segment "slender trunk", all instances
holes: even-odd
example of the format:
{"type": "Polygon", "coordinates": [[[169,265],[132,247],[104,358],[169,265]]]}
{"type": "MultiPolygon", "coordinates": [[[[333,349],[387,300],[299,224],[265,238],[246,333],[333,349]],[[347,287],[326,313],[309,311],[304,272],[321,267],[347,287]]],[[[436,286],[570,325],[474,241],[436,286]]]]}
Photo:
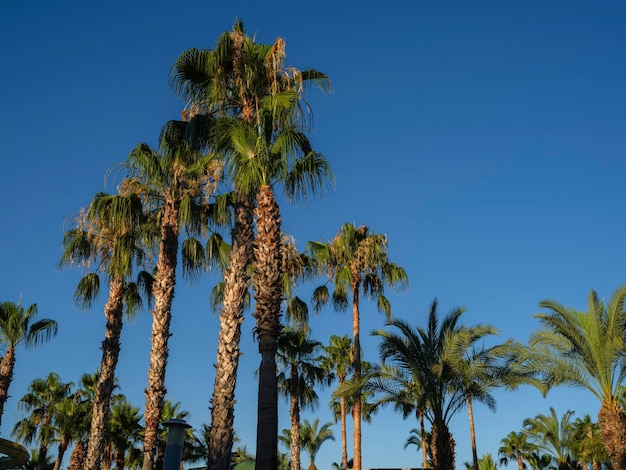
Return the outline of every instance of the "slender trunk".
{"type": "Polygon", "coordinates": [[[518,453],[517,456],[518,470],[524,470],[524,466],[523,457],[521,453],[518,453]]]}
{"type": "Polygon", "coordinates": [[[468,412],[469,421],[470,429],[470,435],[472,451],[473,463],[474,470],[478,470],[478,459],[477,454],[476,441],[474,421],[473,412],[472,399],[470,395],[466,392],[466,400],[468,412]]]}
{"type": "Polygon", "coordinates": [[[124,285],[122,280],[110,280],[109,285],[109,297],[104,309],[104,313],[106,321],[105,338],[102,343],[102,356],[96,391],[92,408],[92,414],[85,465],[86,470],[100,470],[105,442],[105,427],[110,407],[110,400],[114,387],[115,371],[120,351],[120,340],[123,323],[123,305],[124,285]]]}
{"type": "Polygon", "coordinates": [[[125,461],[126,447],[124,446],[118,446],[116,450],[115,457],[115,470],[123,470],[125,466],[125,461]]]}
{"type": "Polygon", "coordinates": [[[291,470],[300,470],[301,465],[300,462],[300,409],[298,383],[298,368],[296,364],[291,365],[290,380],[290,407],[291,429],[291,440],[290,444],[291,462],[291,470]]]}
{"type": "Polygon", "coordinates": [[[63,435],[59,444],[57,458],[54,465],[53,470],[59,470],[66,450],[69,444],[69,439],[67,435],[63,435]]]}
{"type": "Polygon", "coordinates": [[[626,416],[621,405],[615,401],[606,401],[602,403],[598,416],[598,424],[600,428],[603,442],[607,451],[611,458],[614,470],[626,470],[626,416]]]}
{"type": "MultiPolygon", "coordinates": [[[[47,452],[49,443],[47,439],[42,439],[39,446],[38,453],[38,470],[45,470],[46,463],[47,457],[47,452]]],[[[41,430],[49,427],[51,423],[51,410],[47,410],[45,415],[40,428],[40,433],[41,430]]]]}
{"type": "Polygon", "coordinates": [[[418,413],[419,415],[420,428],[421,438],[421,443],[423,463],[423,467],[424,469],[428,468],[428,456],[427,449],[426,434],[424,418],[424,413],[421,409],[418,413]]]}
{"type": "Polygon", "coordinates": [[[208,462],[208,470],[229,470],[233,442],[235,391],[240,352],[239,346],[241,333],[241,324],[243,320],[244,301],[249,282],[247,268],[252,252],[253,226],[253,201],[246,196],[238,194],[235,209],[235,222],[232,232],[232,245],[228,265],[224,273],[224,299],[219,318],[220,324],[214,387],[211,402],[211,425],[209,441],[208,462]]]}
{"type": "Polygon", "coordinates": [[[0,425],[1,423],[4,406],[8,397],[8,391],[12,381],[15,362],[15,348],[13,345],[9,345],[6,349],[5,354],[0,363],[0,425]]]}
{"type": "MultiPolygon", "coordinates": [[[[342,395],[340,398],[340,408],[341,428],[342,450],[342,456],[341,467],[343,470],[347,470],[348,466],[347,447],[347,431],[346,406],[345,399],[342,395]]],[[[344,383],[345,379],[345,376],[341,376],[339,380],[340,387],[344,383]]]]}
{"type": "MultiPolygon", "coordinates": [[[[353,302],[352,306],[353,314],[352,324],[353,336],[353,362],[354,380],[358,383],[361,377],[361,358],[360,335],[359,291],[360,285],[358,281],[360,274],[353,272],[353,278],[354,282],[352,288],[353,302]]],[[[359,391],[355,394],[352,412],[354,427],[353,433],[354,443],[353,470],[361,470],[362,466],[361,441],[361,409],[362,403],[361,392],[359,391]]]]}
{"type": "Polygon", "coordinates": [[[112,446],[109,442],[104,449],[101,470],[110,470],[113,461],[112,454],[113,448],[112,450],[112,446]]]}
{"type": "Polygon", "coordinates": [[[278,438],[278,398],[276,365],[277,339],[281,333],[280,312],[282,296],[282,239],[280,229],[280,211],[271,188],[266,185],[261,187],[257,199],[257,207],[255,211],[257,222],[257,236],[254,248],[255,260],[255,311],[256,329],[261,357],[259,372],[259,388],[256,451],[256,470],[277,470],[278,438]]]}
{"type": "Polygon", "coordinates": [[[171,201],[166,201],[162,224],[156,275],[153,286],[154,303],[151,340],[150,362],[148,373],[148,386],[145,392],[146,400],[144,416],[145,424],[145,429],[143,450],[144,456],[142,470],[153,470],[156,453],[158,427],[166,393],[165,382],[165,376],[169,351],[168,342],[170,335],[171,309],[175,291],[179,228],[179,207],[171,201]]]}

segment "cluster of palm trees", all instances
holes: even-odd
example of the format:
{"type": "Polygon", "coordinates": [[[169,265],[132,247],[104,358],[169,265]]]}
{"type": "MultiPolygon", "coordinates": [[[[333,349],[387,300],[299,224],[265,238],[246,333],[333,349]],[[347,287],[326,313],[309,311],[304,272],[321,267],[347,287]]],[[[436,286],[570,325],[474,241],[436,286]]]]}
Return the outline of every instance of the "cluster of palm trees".
{"type": "MultiPolygon", "coordinates": [[[[20,404],[40,421],[20,420],[14,431],[25,442],[39,440],[38,461],[44,466],[52,428],[75,414],[89,419],[80,436],[59,436],[66,447],[71,439],[76,444],[70,468],[100,470],[115,458],[122,469],[131,451],[131,439],[117,442],[110,436],[112,426],[138,422],[139,411],[114,394],[124,320],[146,305],[152,314],[151,351],[141,433],[133,434],[132,445],[141,439],[141,469],[152,470],[159,465],[161,424],[167,406],[165,380],[169,351],[168,342],[178,268],[191,278],[210,268],[221,268],[224,278],[211,294],[219,313],[220,324],[210,426],[203,428],[200,442],[210,470],[229,470],[233,455],[235,398],[241,329],[245,309],[253,304],[254,331],[260,355],[255,466],[259,470],[275,470],[280,467],[278,441],[289,440],[291,470],[300,470],[300,449],[308,451],[312,470],[319,445],[331,437],[327,424],[300,422],[300,409],[317,404],[316,386],[338,382],[332,403],[341,426],[341,468],[348,468],[346,416],[353,415],[353,469],[362,470],[361,421],[386,404],[419,423],[413,443],[419,443],[424,468],[455,469],[455,443],[450,426],[452,415],[467,408],[475,470],[487,459],[477,459],[472,405],[477,401],[493,408],[495,387],[514,389],[524,383],[536,386],[546,393],[556,385],[586,386],[601,402],[598,424],[602,443],[615,470],[626,469],[626,419],[619,389],[626,373],[626,315],[624,308],[625,288],[619,288],[606,305],[592,290],[588,312],[579,312],[550,301],[539,304],[550,312],[537,315],[542,325],[525,346],[511,339],[487,348],[484,340],[498,333],[493,325],[462,325],[463,308],[455,308],[441,320],[434,300],[424,327],[393,318],[384,288],[401,289],[409,285],[406,270],[388,258],[388,239],[364,226],[346,223],[331,240],[310,241],[302,254],[281,228],[279,192],[288,200],[308,197],[334,185],[329,162],[313,148],[307,134],[311,120],[304,92],[311,84],[327,92],[331,83],[324,73],[285,66],[285,41],[262,45],[246,34],[242,22],[236,21],[232,29],[219,36],[213,49],[183,51],[172,68],[171,87],[185,103],[182,119],[169,121],[162,128],[157,148],[141,143],[107,175],[117,188],[114,194],[100,193],[68,223],[59,266],[79,266],[85,270],[73,296],[78,307],[91,308],[104,283],[109,287],[104,312],[106,323],[100,364],[88,397],[55,378],[67,417],[48,412],[25,396],[20,404]],[[300,280],[323,280],[313,293],[312,306],[317,313],[330,303],[334,309],[352,311],[352,336],[332,336],[327,347],[307,336],[307,304],[294,294],[300,280]],[[361,298],[374,301],[387,320],[386,328],[372,332],[380,340],[378,365],[361,361],[361,298]],[[291,426],[287,433],[278,434],[278,400],[281,393],[288,398],[291,426]],[[71,407],[91,406],[88,414],[71,407]]],[[[51,320],[29,323],[37,309],[8,303],[0,305],[0,332],[5,351],[0,367],[0,418],[7,395],[19,342],[32,346],[56,334],[56,323],[51,320]]],[[[45,393],[34,387],[29,394],[45,393]]]]}

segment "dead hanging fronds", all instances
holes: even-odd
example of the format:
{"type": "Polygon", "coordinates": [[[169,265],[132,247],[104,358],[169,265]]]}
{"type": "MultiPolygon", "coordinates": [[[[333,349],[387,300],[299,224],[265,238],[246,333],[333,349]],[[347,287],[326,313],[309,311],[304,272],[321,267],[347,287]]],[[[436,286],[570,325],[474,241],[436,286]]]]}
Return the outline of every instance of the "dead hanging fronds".
{"type": "Polygon", "coordinates": [[[201,104],[197,102],[188,102],[185,107],[181,113],[181,117],[182,121],[187,122],[191,121],[195,116],[203,113],[203,110],[201,104]]]}

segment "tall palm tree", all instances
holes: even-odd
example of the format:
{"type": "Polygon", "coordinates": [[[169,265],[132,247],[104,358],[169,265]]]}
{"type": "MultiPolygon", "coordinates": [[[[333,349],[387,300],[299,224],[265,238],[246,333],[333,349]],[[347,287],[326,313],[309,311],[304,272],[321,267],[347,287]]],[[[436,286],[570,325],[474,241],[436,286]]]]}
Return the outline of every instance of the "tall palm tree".
{"type": "MultiPolygon", "coordinates": [[[[312,257],[320,263],[321,269],[328,273],[328,281],[333,283],[334,289],[332,296],[333,305],[338,310],[346,310],[349,306],[349,301],[351,297],[352,311],[352,329],[353,337],[352,352],[354,379],[358,382],[362,374],[360,332],[360,293],[369,299],[376,299],[378,308],[390,318],[391,314],[390,304],[384,295],[384,285],[406,287],[408,280],[405,270],[388,259],[387,250],[388,243],[385,235],[372,233],[367,226],[356,227],[353,223],[346,223],[341,228],[333,240],[329,242],[308,242],[308,250],[312,257]]],[[[354,470],[361,470],[361,403],[360,394],[357,390],[352,411],[354,423],[354,470]]],[[[327,284],[314,289],[313,300],[316,312],[328,302],[330,297],[327,284]]]]}
{"type": "Polygon", "coordinates": [[[501,445],[498,450],[501,465],[508,465],[509,460],[512,459],[517,462],[518,470],[524,470],[527,466],[524,460],[528,458],[530,454],[538,448],[528,440],[528,435],[524,432],[517,432],[511,431],[506,437],[501,440],[501,445]]]}
{"type": "MultiPolygon", "coordinates": [[[[270,229],[262,228],[256,245],[272,244],[258,251],[257,286],[274,278],[268,273],[280,260],[279,243],[280,232],[279,215],[270,184],[278,179],[286,181],[286,189],[293,194],[318,189],[321,181],[330,175],[327,163],[311,150],[303,133],[298,133],[295,140],[306,157],[293,165],[298,170],[296,179],[284,174],[285,165],[275,165],[274,156],[290,156],[289,145],[283,146],[273,133],[294,119],[293,112],[281,112],[281,108],[303,111],[302,83],[311,82],[329,90],[329,79],[323,74],[310,70],[300,71],[293,68],[283,68],[284,43],[280,38],[272,45],[257,44],[245,33],[242,22],[237,21],[231,31],[221,35],[214,50],[188,49],[175,62],[172,81],[176,92],[189,103],[184,117],[191,120],[195,114],[231,117],[223,120],[227,129],[233,128],[232,121],[241,120],[247,130],[224,133],[224,151],[230,156],[228,165],[234,182],[235,224],[232,231],[232,247],[224,281],[224,301],[220,315],[220,332],[212,410],[212,431],[208,466],[212,470],[228,470],[232,444],[234,394],[239,356],[240,325],[243,318],[243,302],[249,279],[246,268],[252,256],[253,212],[257,195],[267,205],[256,211],[261,227],[267,222],[270,229]],[[273,248],[276,252],[272,258],[268,257],[273,248]],[[313,176],[302,179],[303,174],[313,176]]],[[[260,468],[276,468],[277,432],[275,379],[268,373],[273,367],[269,356],[275,353],[275,340],[280,331],[273,322],[261,321],[261,317],[268,319],[279,314],[278,287],[260,289],[268,300],[261,299],[261,309],[257,313],[257,332],[263,357],[259,376],[260,400],[259,411],[265,416],[257,421],[267,428],[257,432],[257,451],[264,453],[256,457],[260,468]]]]}
{"type": "Polygon", "coordinates": [[[148,294],[151,277],[144,271],[140,272],[136,283],[132,281],[134,267],[142,263],[144,257],[143,242],[145,219],[141,200],[135,195],[110,195],[99,192],[91,202],[87,210],[82,212],[74,222],[74,226],[66,232],[63,242],[63,252],[59,263],[61,267],[78,264],[91,269],[79,282],[74,296],[75,302],[80,308],[85,309],[91,306],[100,292],[100,274],[104,275],[109,285],[108,299],[104,307],[105,324],[105,338],[102,343],[102,354],[96,394],[94,398],[85,466],[87,470],[98,470],[103,453],[105,439],[104,432],[115,381],[115,372],[121,348],[120,343],[124,313],[131,317],[142,305],[140,287],[148,294]]]}
{"type": "Polygon", "coordinates": [[[550,415],[539,414],[534,417],[523,420],[524,431],[539,450],[550,455],[556,463],[559,470],[569,470],[574,467],[577,459],[573,453],[575,449],[574,432],[574,428],[571,418],[574,412],[569,410],[559,419],[554,408],[550,407],[550,415]]]}
{"type": "Polygon", "coordinates": [[[301,426],[302,446],[309,458],[310,463],[307,470],[317,470],[315,463],[315,459],[323,443],[329,440],[335,441],[335,439],[331,428],[333,423],[327,422],[319,428],[319,418],[316,418],[311,424],[306,418],[301,426]]]}
{"type": "MultiPolygon", "coordinates": [[[[329,339],[329,344],[323,347],[325,354],[322,359],[324,367],[332,378],[336,378],[341,388],[352,369],[352,359],[351,357],[352,347],[350,338],[346,335],[341,336],[333,335],[329,339]]],[[[346,400],[344,396],[339,396],[339,414],[341,425],[342,454],[341,467],[344,470],[348,469],[347,442],[346,415],[346,400]]]]}
{"type": "Polygon", "coordinates": [[[588,307],[586,312],[566,307],[553,300],[542,301],[539,306],[550,311],[546,313],[539,313],[534,316],[541,321],[542,327],[531,335],[529,357],[543,381],[545,394],[551,388],[558,385],[578,386],[587,389],[601,402],[598,420],[604,444],[611,458],[614,470],[626,470],[626,415],[619,399],[620,386],[626,376],[626,313],[624,309],[624,302],[626,298],[626,286],[621,286],[615,290],[608,302],[600,299],[593,288],[588,296],[588,307]]]}
{"type": "Polygon", "coordinates": [[[174,297],[180,233],[182,226],[194,235],[202,230],[202,207],[220,179],[222,164],[213,154],[203,155],[202,148],[187,137],[187,122],[170,121],[163,127],[157,151],[144,144],[140,144],[130,153],[126,161],[117,167],[126,173],[119,186],[120,194],[138,197],[158,228],[154,238],[155,251],[157,252],[156,269],[152,291],[153,297],[151,347],[145,410],[144,469],[152,469],[155,457],[159,419],[166,394],[165,377],[168,358],[172,302],[174,297]]]}
{"type": "Polygon", "coordinates": [[[28,388],[28,392],[19,400],[18,407],[22,413],[29,413],[26,417],[18,421],[14,426],[12,434],[27,445],[37,440],[39,444],[38,454],[39,470],[44,470],[48,456],[48,447],[55,438],[55,430],[53,423],[55,408],[62,400],[69,396],[73,383],[62,383],[60,376],[52,371],[45,379],[38,378],[32,381],[28,388]]]}
{"type": "Polygon", "coordinates": [[[322,343],[311,339],[302,331],[286,328],[278,340],[277,363],[279,367],[278,382],[279,392],[288,397],[290,404],[291,436],[290,449],[292,470],[300,470],[300,412],[303,407],[313,407],[319,401],[314,386],[322,382],[325,377],[325,372],[320,363],[321,358],[316,354],[322,343]]]}
{"type": "Polygon", "coordinates": [[[42,319],[35,322],[34,318],[37,314],[37,305],[33,304],[24,309],[20,301],[16,304],[8,301],[0,304],[0,339],[4,352],[3,356],[0,361],[0,423],[8,395],[8,391],[13,378],[16,358],[16,348],[22,344],[27,348],[33,348],[47,341],[57,334],[58,326],[56,321],[49,319],[42,319]]]}

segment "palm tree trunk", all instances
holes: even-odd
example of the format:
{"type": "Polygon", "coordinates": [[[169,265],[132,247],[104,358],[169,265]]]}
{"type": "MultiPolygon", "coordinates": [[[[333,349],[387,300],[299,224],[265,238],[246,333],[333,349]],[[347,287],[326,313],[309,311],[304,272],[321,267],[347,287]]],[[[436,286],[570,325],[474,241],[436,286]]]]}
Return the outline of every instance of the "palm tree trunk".
{"type": "Polygon", "coordinates": [[[421,438],[421,444],[423,463],[423,467],[424,469],[428,468],[428,460],[427,455],[428,457],[427,449],[426,434],[424,418],[424,413],[421,409],[418,413],[419,415],[420,428],[421,438]]]}
{"type": "Polygon", "coordinates": [[[260,188],[257,200],[256,216],[257,220],[257,236],[254,249],[255,259],[255,311],[256,329],[261,357],[259,372],[259,388],[256,448],[256,470],[277,470],[278,439],[278,394],[276,365],[277,339],[281,332],[280,311],[282,295],[281,275],[282,269],[282,242],[280,228],[280,212],[272,190],[267,184],[260,188]]]}
{"type": "Polygon", "coordinates": [[[523,463],[523,458],[522,454],[518,452],[517,456],[518,470],[524,470],[525,466],[524,461],[523,463]]]}
{"type": "Polygon", "coordinates": [[[124,285],[122,280],[110,280],[109,285],[109,297],[104,309],[104,314],[106,319],[105,338],[102,343],[102,356],[96,392],[92,408],[92,415],[85,466],[86,470],[100,470],[105,441],[105,427],[109,410],[110,400],[114,387],[115,371],[120,351],[120,340],[123,323],[123,305],[124,285]]]}
{"type": "MultiPolygon", "coordinates": [[[[342,450],[342,454],[341,467],[343,470],[347,470],[348,466],[347,447],[347,431],[346,406],[344,397],[340,397],[340,410],[341,428],[342,450]]],[[[342,377],[340,380],[340,386],[343,384],[344,380],[342,377]]]]}
{"type": "Polygon", "coordinates": [[[82,441],[77,442],[72,452],[69,465],[67,470],[80,470],[84,468],[84,464],[86,452],[86,442],[81,440],[82,441]]]}
{"type": "Polygon", "coordinates": [[[245,295],[248,288],[249,280],[247,268],[252,252],[253,228],[253,202],[249,197],[238,194],[235,209],[235,222],[232,232],[232,245],[228,266],[224,272],[224,299],[219,318],[220,324],[214,389],[211,404],[211,425],[209,441],[208,470],[229,470],[233,441],[235,392],[240,352],[239,347],[243,317],[245,295]]]}
{"type": "Polygon", "coordinates": [[[301,465],[300,460],[300,410],[298,384],[298,365],[292,365],[290,378],[291,382],[290,389],[290,407],[291,429],[291,440],[290,444],[291,462],[291,470],[300,470],[301,465]]]}
{"type": "Polygon", "coordinates": [[[598,415],[598,424],[600,428],[604,445],[611,458],[614,470],[626,470],[626,416],[621,405],[616,401],[606,402],[603,402],[598,415]]]}
{"type": "Polygon", "coordinates": [[[156,454],[158,426],[166,392],[165,383],[165,377],[169,351],[168,342],[170,334],[171,308],[175,290],[179,227],[179,207],[170,201],[166,201],[161,230],[161,238],[157,266],[157,271],[153,286],[154,303],[151,342],[150,362],[148,373],[148,386],[145,392],[146,402],[144,415],[145,425],[144,443],[143,448],[144,456],[142,470],[152,470],[156,454]]]}
{"type": "MultiPolygon", "coordinates": [[[[353,336],[353,360],[354,380],[358,383],[361,377],[361,359],[360,336],[359,290],[360,284],[355,280],[359,279],[360,274],[353,273],[353,284],[352,289],[353,301],[352,305],[353,315],[352,324],[353,336]]],[[[352,412],[354,427],[353,433],[354,443],[353,470],[361,470],[362,466],[361,441],[361,394],[359,390],[355,395],[352,412]]]]}
{"type": "Polygon", "coordinates": [[[466,394],[466,400],[468,412],[470,429],[470,435],[472,451],[473,463],[474,470],[478,470],[478,461],[476,443],[475,429],[474,422],[472,400],[470,394],[466,394]]]}
{"type": "Polygon", "coordinates": [[[69,439],[67,435],[63,435],[59,444],[57,458],[54,465],[53,470],[59,470],[66,450],[69,444],[69,439]]]}
{"type": "Polygon", "coordinates": [[[15,347],[10,345],[6,349],[5,354],[0,363],[0,425],[1,423],[4,406],[8,397],[8,390],[12,380],[15,361],[15,347]]]}

